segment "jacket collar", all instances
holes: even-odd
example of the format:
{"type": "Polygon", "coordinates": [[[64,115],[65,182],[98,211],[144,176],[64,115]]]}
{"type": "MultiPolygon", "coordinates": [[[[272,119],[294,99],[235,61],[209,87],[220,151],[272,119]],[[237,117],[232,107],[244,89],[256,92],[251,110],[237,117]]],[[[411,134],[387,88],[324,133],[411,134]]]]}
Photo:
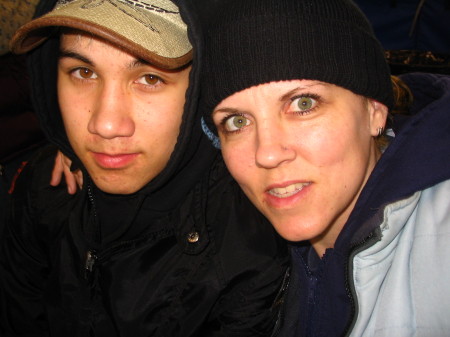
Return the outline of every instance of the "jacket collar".
{"type": "Polygon", "coordinates": [[[400,76],[412,90],[414,97],[414,103],[411,109],[411,117],[394,118],[393,128],[396,135],[392,142],[381,157],[362,192],[348,221],[336,242],[336,248],[343,248],[348,247],[349,240],[354,243],[369,235],[375,226],[379,226],[379,221],[370,221],[384,205],[406,198],[418,191],[425,189],[450,178],[450,113],[446,110],[450,103],[450,76],[417,73],[400,76]],[[353,233],[358,233],[357,237],[353,233]]]}

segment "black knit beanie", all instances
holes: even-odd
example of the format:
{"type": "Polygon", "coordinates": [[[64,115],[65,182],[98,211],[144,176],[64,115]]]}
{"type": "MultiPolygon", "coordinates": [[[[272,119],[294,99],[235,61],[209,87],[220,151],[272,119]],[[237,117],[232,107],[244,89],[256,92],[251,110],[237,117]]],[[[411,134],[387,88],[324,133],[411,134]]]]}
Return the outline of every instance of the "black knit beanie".
{"type": "Polygon", "coordinates": [[[204,50],[201,106],[204,112],[204,120],[211,131],[217,132],[211,121],[211,112],[224,98],[249,87],[268,82],[284,80],[303,79],[317,80],[338,85],[360,95],[374,99],[391,108],[393,103],[393,96],[389,68],[385,59],[383,50],[365,16],[351,0],[221,0],[204,26],[205,41],[204,50]]]}

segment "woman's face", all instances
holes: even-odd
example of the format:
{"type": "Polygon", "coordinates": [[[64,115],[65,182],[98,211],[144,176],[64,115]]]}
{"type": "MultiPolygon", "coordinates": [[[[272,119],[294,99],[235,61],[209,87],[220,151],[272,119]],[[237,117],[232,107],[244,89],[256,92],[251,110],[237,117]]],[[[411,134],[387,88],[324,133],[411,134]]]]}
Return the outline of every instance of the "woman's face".
{"type": "Polygon", "coordinates": [[[264,215],[269,219],[281,236],[290,241],[310,240],[320,255],[325,249],[333,246],[337,236],[348,218],[363,187],[380,155],[374,140],[378,127],[384,127],[388,109],[383,104],[357,95],[341,87],[317,81],[307,80],[294,80],[269,83],[249,88],[224,99],[216,108],[213,114],[213,120],[218,129],[225,161],[231,173],[249,198],[264,215]]]}

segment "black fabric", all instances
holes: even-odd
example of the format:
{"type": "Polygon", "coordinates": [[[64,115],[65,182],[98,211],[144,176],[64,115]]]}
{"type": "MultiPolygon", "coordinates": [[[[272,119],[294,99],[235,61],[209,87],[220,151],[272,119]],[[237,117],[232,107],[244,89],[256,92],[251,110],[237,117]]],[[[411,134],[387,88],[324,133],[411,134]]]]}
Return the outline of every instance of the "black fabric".
{"type": "MultiPolygon", "coordinates": [[[[94,185],[68,142],[57,103],[56,70],[58,47],[58,37],[51,38],[29,55],[33,102],[43,130],[50,142],[65,153],[84,174],[84,187],[74,196],[68,195],[64,186],[53,188],[48,183],[55,153],[54,149],[46,149],[30,162],[18,178],[12,201],[12,210],[2,242],[0,258],[0,300],[0,336],[32,335],[45,336],[260,336],[269,335],[277,317],[276,307],[272,307],[284,276],[288,257],[285,244],[275,233],[271,226],[242,194],[226,170],[219,154],[202,132],[197,108],[200,83],[202,35],[196,24],[194,1],[179,1],[179,6],[195,51],[181,128],[176,146],[166,167],[158,176],[136,193],[126,196],[116,196],[101,192],[94,185]]],[[[45,12],[52,8],[55,0],[44,1],[40,9],[45,12]]]]}
{"type": "Polygon", "coordinates": [[[300,79],[312,79],[334,84],[350,90],[357,94],[375,99],[390,107],[393,103],[389,68],[385,60],[383,49],[375,37],[371,27],[364,15],[352,1],[344,0],[228,0],[221,3],[205,22],[205,36],[206,56],[202,82],[204,91],[202,103],[207,123],[211,130],[215,130],[210,115],[216,105],[225,98],[236,92],[255,85],[273,81],[300,79]]]}
{"type": "Polygon", "coordinates": [[[5,336],[163,336],[178,337],[197,336],[270,336],[278,313],[274,303],[288,263],[286,245],[275,233],[272,227],[251,204],[228,174],[220,157],[207,175],[187,195],[176,210],[162,213],[155,219],[143,218],[139,212],[137,222],[147,223],[138,227],[125,239],[106,243],[96,254],[92,271],[85,272],[86,253],[93,250],[87,233],[93,226],[94,219],[85,193],[72,196],[66,193],[65,186],[53,187],[47,185],[56,149],[49,148],[41,152],[25,167],[16,183],[11,225],[5,233],[0,254],[0,263],[2,275],[0,291],[0,335],[5,336]],[[200,235],[197,242],[189,242],[187,235],[194,230],[200,235]]]}
{"type": "Polygon", "coordinates": [[[0,56],[0,166],[0,234],[5,222],[4,218],[8,200],[8,191],[15,175],[17,170],[21,167],[22,162],[29,159],[34,150],[45,144],[46,140],[39,127],[38,121],[33,111],[30,100],[29,93],[29,82],[25,59],[25,57],[7,53],[0,56]]]}

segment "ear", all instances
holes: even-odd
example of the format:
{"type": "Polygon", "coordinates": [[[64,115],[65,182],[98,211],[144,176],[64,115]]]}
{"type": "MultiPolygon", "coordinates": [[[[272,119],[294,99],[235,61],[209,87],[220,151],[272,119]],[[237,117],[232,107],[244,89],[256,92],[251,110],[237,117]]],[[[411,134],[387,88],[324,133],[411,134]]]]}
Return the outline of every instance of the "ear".
{"type": "Polygon", "coordinates": [[[375,137],[378,135],[380,127],[385,129],[388,112],[388,108],[383,104],[377,101],[372,99],[368,99],[368,109],[370,116],[370,129],[371,135],[375,137]]]}

